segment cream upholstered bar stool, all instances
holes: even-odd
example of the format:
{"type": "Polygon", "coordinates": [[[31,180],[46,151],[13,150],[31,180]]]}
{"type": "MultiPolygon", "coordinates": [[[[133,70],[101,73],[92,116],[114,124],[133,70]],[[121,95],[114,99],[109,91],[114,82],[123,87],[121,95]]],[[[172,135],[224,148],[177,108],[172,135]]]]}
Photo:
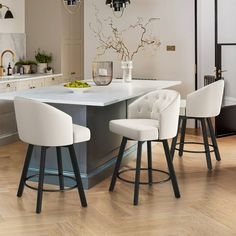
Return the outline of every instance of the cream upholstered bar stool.
{"type": "Polygon", "coordinates": [[[220,154],[214,130],[212,123],[211,118],[218,116],[221,110],[224,88],[224,80],[219,80],[202,88],[188,95],[186,100],[181,100],[181,110],[179,120],[180,139],[180,143],[177,143],[178,135],[173,139],[172,143],[171,152],[172,158],[174,158],[175,150],[179,150],[179,156],[183,156],[183,152],[196,153],[205,153],[206,156],[207,166],[209,170],[212,170],[211,154],[209,153],[214,152],[217,161],[221,160],[220,154]],[[203,139],[203,143],[199,142],[195,142],[185,141],[185,137],[187,121],[188,119],[192,119],[199,120],[201,124],[203,139]],[[203,145],[205,149],[204,151],[189,150],[185,150],[184,147],[185,144],[192,144],[203,145]],[[208,138],[208,134],[207,130],[208,128],[211,138],[212,144],[209,144],[208,138]],[[209,150],[211,146],[212,150],[209,150]],[[179,148],[176,146],[179,145],[179,148]]]}
{"type": "Polygon", "coordinates": [[[118,156],[109,190],[109,191],[113,191],[116,183],[125,148],[128,140],[138,141],[135,181],[134,198],[134,205],[138,205],[140,178],[140,170],[144,170],[141,166],[142,146],[144,142],[147,142],[148,156],[148,168],[149,184],[152,185],[152,171],[154,170],[152,167],[152,159],[151,142],[154,141],[162,142],[164,149],[169,171],[170,177],[175,195],[176,199],[180,197],[180,194],[172,161],[169,146],[167,140],[175,137],[177,132],[178,120],[180,105],[180,96],[178,92],[171,90],[158,90],[141,97],[128,106],[128,119],[114,120],[110,121],[110,131],[123,137],[118,156]]]}
{"type": "MultiPolygon", "coordinates": [[[[71,116],[47,104],[21,97],[16,97],[14,101],[17,125],[19,136],[22,141],[29,144],[20,181],[17,196],[21,197],[23,193],[24,187],[26,185],[26,181],[30,179],[27,174],[34,146],[41,146],[40,168],[39,170],[38,185],[37,192],[38,190],[36,213],[41,213],[43,192],[44,191],[43,187],[45,171],[46,150],[51,147],[56,147],[57,153],[58,173],[61,192],[67,189],[64,188],[64,178],[69,177],[63,174],[62,158],[61,153],[61,147],[68,147],[74,172],[76,185],[68,189],[77,187],[79,193],[82,206],[86,208],[87,204],[81,178],[75,150],[73,144],[83,142],[90,140],[90,130],[85,127],[74,124],[73,125],[71,116]]],[[[30,177],[35,177],[35,175],[30,177]]]]}

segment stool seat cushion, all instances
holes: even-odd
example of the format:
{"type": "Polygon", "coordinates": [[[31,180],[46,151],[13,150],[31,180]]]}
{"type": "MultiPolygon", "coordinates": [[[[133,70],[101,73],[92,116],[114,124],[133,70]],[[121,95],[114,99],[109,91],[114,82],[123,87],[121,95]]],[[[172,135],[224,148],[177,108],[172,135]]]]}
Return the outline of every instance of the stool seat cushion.
{"type": "Polygon", "coordinates": [[[158,138],[158,134],[159,122],[158,120],[146,119],[121,119],[119,120],[114,120],[110,121],[110,131],[130,139],[138,141],[144,141],[157,140],[158,138]]]}
{"type": "Polygon", "coordinates": [[[73,143],[77,143],[84,142],[90,140],[91,134],[90,135],[90,130],[87,128],[79,125],[73,124],[73,143]]]}

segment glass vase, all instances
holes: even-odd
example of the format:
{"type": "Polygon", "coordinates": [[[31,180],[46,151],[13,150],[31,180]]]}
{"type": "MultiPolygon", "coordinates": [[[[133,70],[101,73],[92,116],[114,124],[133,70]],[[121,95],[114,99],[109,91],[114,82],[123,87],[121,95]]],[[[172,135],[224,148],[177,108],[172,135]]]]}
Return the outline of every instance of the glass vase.
{"type": "Polygon", "coordinates": [[[123,81],[126,82],[131,82],[132,80],[132,76],[133,62],[131,61],[122,61],[121,63],[121,67],[123,71],[123,81]]]}
{"type": "Polygon", "coordinates": [[[108,85],[112,82],[113,74],[113,62],[111,61],[102,61],[98,62],[93,62],[92,71],[93,77],[93,81],[94,81],[96,85],[100,86],[104,86],[108,85]]]}

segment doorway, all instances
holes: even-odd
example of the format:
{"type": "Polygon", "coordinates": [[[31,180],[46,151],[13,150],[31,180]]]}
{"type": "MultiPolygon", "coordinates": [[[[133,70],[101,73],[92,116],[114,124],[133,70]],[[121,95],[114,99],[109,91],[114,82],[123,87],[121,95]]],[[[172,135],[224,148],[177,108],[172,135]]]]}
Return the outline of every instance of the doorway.
{"type": "Polygon", "coordinates": [[[235,27],[236,17],[235,13],[236,9],[236,5],[235,0],[215,0],[215,58],[216,78],[218,79],[223,78],[225,81],[225,90],[222,110],[220,115],[216,119],[216,130],[217,136],[222,136],[235,135],[236,133],[236,73],[236,32],[235,27]]]}
{"type": "Polygon", "coordinates": [[[195,17],[197,22],[195,29],[197,39],[196,43],[197,61],[197,74],[195,84],[197,85],[197,89],[216,79],[224,78],[225,82],[225,90],[221,114],[215,119],[215,132],[217,137],[221,137],[236,134],[236,55],[236,32],[235,28],[236,18],[236,4],[235,0],[194,0],[197,1],[195,17]],[[208,80],[203,79],[207,74],[208,80]]]}

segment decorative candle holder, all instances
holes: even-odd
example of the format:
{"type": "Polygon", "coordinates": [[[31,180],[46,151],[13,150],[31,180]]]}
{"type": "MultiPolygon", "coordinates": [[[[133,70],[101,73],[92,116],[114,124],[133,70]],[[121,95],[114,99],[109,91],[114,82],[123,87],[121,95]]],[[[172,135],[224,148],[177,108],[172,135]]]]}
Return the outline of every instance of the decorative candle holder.
{"type": "Polygon", "coordinates": [[[112,82],[113,74],[113,62],[111,61],[103,61],[99,62],[93,62],[92,69],[93,79],[96,85],[100,86],[104,86],[108,85],[112,82]]]}

